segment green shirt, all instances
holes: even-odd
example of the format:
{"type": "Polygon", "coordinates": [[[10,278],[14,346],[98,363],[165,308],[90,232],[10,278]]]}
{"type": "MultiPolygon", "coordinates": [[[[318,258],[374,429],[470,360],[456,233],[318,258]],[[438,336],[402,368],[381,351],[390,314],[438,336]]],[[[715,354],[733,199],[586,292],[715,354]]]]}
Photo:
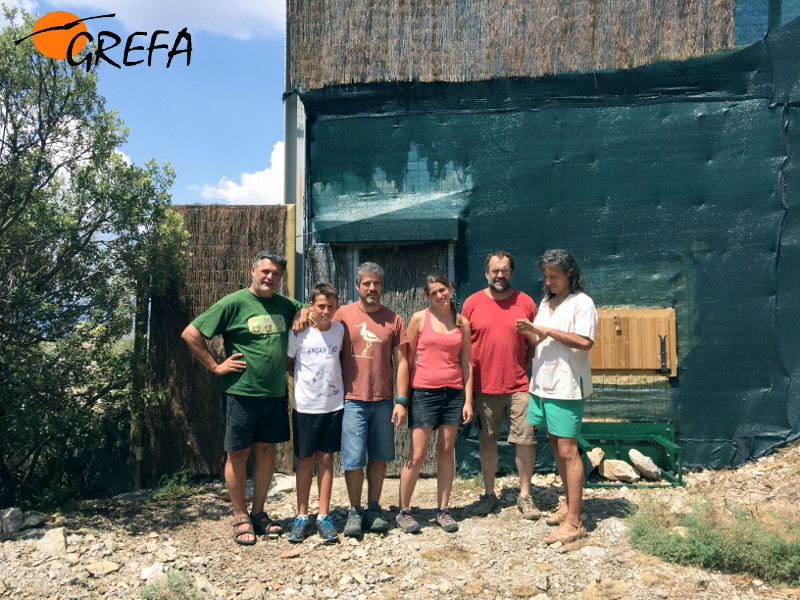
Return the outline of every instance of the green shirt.
{"type": "Polygon", "coordinates": [[[219,377],[218,383],[222,391],[236,395],[278,397],[286,395],[286,358],[289,332],[294,314],[303,306],[299,301],[276,294],[269,298],[260,298],[245,288],[224,297],[191,322],[208,340],[217,334],[223,336],[226,357],[239,352],[244,355],[240,358],[246,362],[246,369],[242,372],[229,373],[219,377]]]}

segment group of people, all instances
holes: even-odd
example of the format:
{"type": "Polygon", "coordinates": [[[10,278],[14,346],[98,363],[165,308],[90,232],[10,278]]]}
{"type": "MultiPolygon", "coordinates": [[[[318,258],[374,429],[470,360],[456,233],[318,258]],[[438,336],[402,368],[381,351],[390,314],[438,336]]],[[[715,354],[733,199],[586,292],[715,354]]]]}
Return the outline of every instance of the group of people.
{"type": "Polygon", "coordinates": [[[508,422],[508,442],[515,444],[520,493],[516,505],[526,520],[541,516],[531,496],[537,427],[546,429],[565,491],[564,500],[545,520],[555,528],[545,542],[569,542],[587,534],[580,521],[583,473],[577,442],[585,400],[592,392],[589,356],[598,317],[577,262],[567,250],[550,250],[539,259],[545,295],[538,309],[529,295],[513,288],[514,258],[506,251],[491,252],[484,263],[488,286],[466,298],[460,315],[455,308],[452,283],[442,274],[429,275],[424,284],[429,306],[413,314],[406,329],[400,316],[381,304],[384,270],[371,261],[358,266],[356,276],[357,301],[339,308],[336,288],[324,282],[312,288],[307,306],[276,293],[287,262],[281,254],[266,250],[254,257],[251,286],[226,296],[190,323],[181,334],[193,355],[218,378],[224,399],[226,464],[225,477],[234,511],[233,540],[241,545],[255,545],[257,536],[282,534],[284,529],[263,510],[274,467],[275,444],[290,440],[285,371],[293,372],[292,436],[296,462],[298,512],[287,539],[299,543],[315,530],[325,542],[334,541],[339,534],[329,515],[335,452],[340,452],[350,506],[343,534],[358,538],[364,531],[383,532],[391,527],[380,504],[387,463],[395,459],[394,433],[407,419],[411,445],[400,476],[398,511],[394,520],[405,533],[421,529],[411,510],[411,500],[434,428],[437,429],[437,523],[448,533],[459,529],[448,507],[455,470],[454,451],[458,425],[473,422],[477,431],[484,490],[473,507],[476,515],[488,515],[498,504],[494,488],[503,418],[508,422]],[[319,501],[315,528],[308,514],[314,464],[317,469],[319,501]],[[245,498],[246,466],[251,451],[254,455],[252,505],[248,512],[245,498]],[[226,358],[217,364],[205,341],[222,334],[226,358]],[[365,477],[367,484],[367,506],[361,504],[365,477]]]}

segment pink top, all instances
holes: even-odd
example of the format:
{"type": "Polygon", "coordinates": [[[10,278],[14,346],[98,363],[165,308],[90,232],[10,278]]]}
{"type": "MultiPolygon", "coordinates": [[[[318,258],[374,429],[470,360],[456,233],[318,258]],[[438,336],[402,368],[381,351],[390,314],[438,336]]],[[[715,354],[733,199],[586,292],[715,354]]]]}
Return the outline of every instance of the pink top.
{"type": "Polygon", "coordinates": [[[411,378],[411,384],[413,388],[426,389],[433,389],[445,387],[460,389],[464,387],[462,370],[459,359],[462,346],[463,333],[460,327],[448,334],[437,333],[430,324],[430,309],[426,309],[423,326],[418,338],[416,360],[411,378]]]}

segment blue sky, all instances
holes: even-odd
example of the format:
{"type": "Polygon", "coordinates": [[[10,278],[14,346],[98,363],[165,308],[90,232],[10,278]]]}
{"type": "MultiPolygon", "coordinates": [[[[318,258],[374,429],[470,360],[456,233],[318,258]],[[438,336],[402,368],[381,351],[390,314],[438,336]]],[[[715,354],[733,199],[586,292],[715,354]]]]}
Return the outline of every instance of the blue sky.
{"type": "Polygon", "coordinates": [[[149,35],[135,38],[138,45],[147,46],[153,30],[169,30],[157,40],[171,47],[179,30],[186,26],[192,38],[191,64],[187,67],[184,54],[177,56],[167,70],[167,50],[155,51],[151,68],[146,66],[146,52],[139,52],[145,63],[119,69],[103,63],[97,72],[99,92],[106,98],[108,108],[115,108],[131,131],[121,151],[138,165],[151,158],[172,164],[177,176],[172,191],[174,204],[192,204],[200,202],[239,203],[283,203],[283,105],[285,0],[235,0],[231,2],[128,0],[77,0],[69,1],[1,0],[9,6],[21,6],[30,13],[41,15],[54,10],[68,11],[82,18],[116,12],[116,17],[87,21],[88,31],[96,38],[101,30],[112,31],[124,39],[121,45],[108,53],[121,64],[124,41],[133,31],[144,31],[149,35]]]}

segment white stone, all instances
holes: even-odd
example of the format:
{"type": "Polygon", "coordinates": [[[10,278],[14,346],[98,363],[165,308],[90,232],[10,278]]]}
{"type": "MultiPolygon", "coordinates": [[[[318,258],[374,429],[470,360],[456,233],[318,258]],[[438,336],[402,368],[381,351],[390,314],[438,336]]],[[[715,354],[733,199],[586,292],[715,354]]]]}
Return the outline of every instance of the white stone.
{"type": "Polygon", "coordinates": [[[140,573],[140,578],[143,580],[148,580],[154,576],[158,574],[166,572],[166,568],[164,564],[160,562],[156,562],[148,567],[143,568],[140,573]]]}
{"type": "Polygon", "coordinates": [[[24,522],[24,514],[21,509],[14,507],[2,511],[2,516],[0,516],[0,532],[8,536],[15,536],[20,530],[24,522]]]}
{"type": "Polygon", "coordinates": [[[607,556],[606,550],[598,546],[585,546],[581,548],[580,553],[586,556],[599,558],[607,556]]]}
{"type": "Polygon", "coordinates": [[[599,447],[595,447],[589,452],[585,454],[588,460],[589,466],[587,476],[589,472],[590,473],[600,465],[605,455],[604,451],[599,447]]]}
{"type": "Polygon", "coordinates": [[[90,574],[96,577],[101,577],[119,570],[120,564],[109,561],[99,561],[91,564],[86,568],[90,574]]]}
{"type": "Polygon", "coordinates": [[[629,458],[635,467],[645,479],[652,481],[657,481],[661,479],[661,471],[652,459],[635,449],[631,449],[629,452],[629,458]]]}
{"type": "Polygon", "coordinates": [[[632,466],[626,462],[621,460],[609,459],[602,462],[599,468],[600,475],[605,478],[612,481],[621,481],[629,483],[639,481],[641,477],[638,471],[632,466]]]}
{"type": "Polygon", "coordinates": [[[36,543],[37,550],[43,555],[48,557],[53,556],[59,556],[65,553],[67,548],[67,539],[64,527],[59,527],[47,531],[36,543]]]}
{"type": "Polygon", "coordinates": [[[279,473],[275,473],[273,476],[268,493],[271,495],[282,494],[293,492],[296,490],[296,477],[279,473]]]}

